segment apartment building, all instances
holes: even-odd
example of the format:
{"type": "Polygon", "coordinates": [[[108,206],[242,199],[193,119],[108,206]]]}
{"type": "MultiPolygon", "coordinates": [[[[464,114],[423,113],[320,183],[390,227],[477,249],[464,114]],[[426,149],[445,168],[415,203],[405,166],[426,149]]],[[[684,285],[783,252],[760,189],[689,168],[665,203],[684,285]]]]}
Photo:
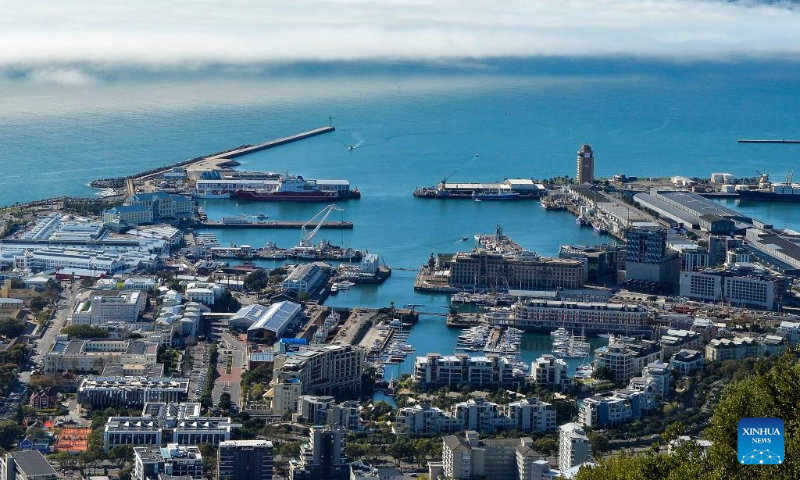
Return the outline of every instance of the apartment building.
{"type": "Polygon", "coordinates": [[[550,354],[545,354],[534,361],[531,365],[531,383],[540,388],[558,391],[563,391],[571,387],[572,383],[572,378],[568,376],[568,366],[565,360],[558,358],[550,354]]]}
{"type": "Polygon", "coordinates": [[[364,351],[360,348],[348,345],[314,345],[302,347],[298,352],[287,355],[279,355],[275,357],[275,378],[293,378],[300,381],[302,388],[302,394],[317,395],[330,395],[334,396],[347,395],[360,392],[364,363],[364,351]]]}
{"type": "Polygon", "coordinates": [[[231,440],[220,443],[218,448],[217,475],[217,480],[273,480],[273,443],[265,440],[231,440]]]}
{"type": "Polygon", "coordinates": [[[650,363],[663,360],[663,352],[657,343],[644,340],[637,342],[626,342],[618,340],[606,346],[595,349],[595,368],[607,368],[611,373],[613,380],[618,384],[625,384],[633,377],[641,374],[644,367],[650,363]]]}
{"type": "Polygon", "coordinates": [[[443,443],[442,456],[442,470],[445,478],[462,479],[482,478],[499,479],[516,479],[520,471],[524,472],[530,470],[532,461],[541,460],[542,456],[531,449],[532,439],[528,437],[512,439],[480,439],[478,432],[468,431],[463,436],[449,435],[442,438],[443,443]]]}
{"type": "Polygon", "coordinates": [[[520,372],[515,372],[513,362],[506,358],[493,355],[487,356],[472,357],[463,354],[442,356],[436,353],[430,353],[426,356],[415,358],[414,379],[420,388],[427,389],[444,387],[457,388],[464,386],[472,388],[495,387],[512,387],[524,382],[524,375],[520,372]]]}
{"type": "Polygon", "coordinates": [[[190,477],[196,480],[201,480],[203,476],[203,467],[202,454],[197,446],[178,445],[173,443],[162,448],[146,447],[134,447],[134,480],[157,480],[164,475],[175,477],[190,477]]]}
{"type": "Polygon", "coordinates": [[[527,290],[535,290],[565,288],[581,288],[586,282],[586,271],[581,260],[542,257],[530,251],[512,255],[505,255],[480,249],[469,252],[458,252],[451,258],[448,282],[451,287],[473,291],[482,291],[493,290],[506,291],[510,289],[527,290]]]}
{"type": "Polygon", "coordinates": [[[565,472],[571,468],[590,461],[592,457],[591,445],[585,432],[581,426],[575,423],[567,423],[559,427],[559,441],[558,464],[560,472],[565,472]]]}
{"type": "Polygon", "coordinates": [[[626,335],[650,330],[647,323],[649,313],[645,307],[637,305],[616,304],[597,302],[581,302],[535,299],[530,299],[514,303],[507,315],[492,315],[486,317],[491,325],[508,326],[530,331],[552,331],[562,327],[568,330],[579,331],[583,330],[588,333],[617,333],[626,335]]]}

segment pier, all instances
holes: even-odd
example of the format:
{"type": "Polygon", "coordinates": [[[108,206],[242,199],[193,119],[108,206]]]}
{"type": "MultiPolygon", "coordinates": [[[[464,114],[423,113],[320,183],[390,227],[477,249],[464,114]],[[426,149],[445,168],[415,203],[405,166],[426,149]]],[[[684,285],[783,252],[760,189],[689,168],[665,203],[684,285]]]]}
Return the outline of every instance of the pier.
{"type": "Polygon", "coordinates": [[[750,143],[773,144],[800,144],[800,139],[738,139],[737,142],[740,143],[750,143]]]}
{"type": "Polygon", "coordinates": [[[203,158],[187,166],[187,170],[201,171],[218,169],[224,167],[233,162],[235,158],[259,151],[265,150],[323,134],[335,131],[335,127],[331,126],[324,126],[297,134],[253,145],[248,145],[240,147],[215,155],[203,158]]]}
{"type": "Polygon", "coordinates": [[[289,136],[253,145],[243,145],[232,149],[193,159],[179,162],[174,164],[135,174],[126,177],[94,180],[90,185],[95,188],[119,188],[124,186],[125,179],[129,178],[139,181],[145,181],[169,172],[175,167],[184,167],[189,171],[199,171],[219,169],[238,165],[234,158],[243,156],[247,154],[279,146],[323,134],[335,131],[335,126],[324,126],[289,136]]]}
{"type": "Polygon", "coordinates": [[[353,229],[353,223],[348,221],[327,221],[320,224],[316,222],[311,223],[302,221],[264,221],[233,223],[229,223],[218,221],[203,221],[195,223],[197,227],[210,228],[251,228],[274,229],[300,229],[305,226],[307,228],[315,228],[319,225],[319,229],[353,229]]]}
{"type": "Polygon", "coordinates": [[[231,159],[259,151],[290,143],[315,136],[335,131],[335,127],[331,126],[325,126],[304,132],[254,145],[236,149],[217,156],[219,158],[231,159]]]}

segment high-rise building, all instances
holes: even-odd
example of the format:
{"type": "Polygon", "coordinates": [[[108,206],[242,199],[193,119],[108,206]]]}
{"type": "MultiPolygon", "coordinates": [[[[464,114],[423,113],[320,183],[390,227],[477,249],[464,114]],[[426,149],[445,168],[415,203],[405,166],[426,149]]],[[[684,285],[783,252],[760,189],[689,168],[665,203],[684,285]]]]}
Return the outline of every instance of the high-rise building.
{"type": "Polygon", "coordinates": [[[592,184],[594,180],[594,169],[595,163],[592,149],[590,145],[584,144],[577,153],[577,161],[576,182],[578,185],[586,183],[592,184]]]}
{"type": "Polygon", "coordinates": [[[265,440],[233,440],[220,443],[218,451],[218,480],[273,480],[273,443],[265,440]]]}
{"type": "Polygon", "coordinates": [[[299,461],[292,460],[290,464],[290,480],[345,480],[349,478],[349,466],[344,453],[346,441],[346,430],[340,427],[316,426],[309,430],[309,443],[302,445],[299,461]]]}
{"type": "Polygon", "coordinates": [[[586,462],[591,459],[591,446],[589,440],[581,426],[575,423],[568,423],[559,427],[559,451],[558,462],[560,471],[564,472],[572,467],[586,462]]]}
{"type": "Polygon", "coordinates": [[[680,259],[677,253],[667,248],[667,230],[661,227],[653,226],[651,227],[637,227],[628,229],[626,233],[627,250],[626,255],[626,282],[625,287],[636,291],[642,291],[648,293],[672,293],[677,289],[680,270],[680,259]]]}

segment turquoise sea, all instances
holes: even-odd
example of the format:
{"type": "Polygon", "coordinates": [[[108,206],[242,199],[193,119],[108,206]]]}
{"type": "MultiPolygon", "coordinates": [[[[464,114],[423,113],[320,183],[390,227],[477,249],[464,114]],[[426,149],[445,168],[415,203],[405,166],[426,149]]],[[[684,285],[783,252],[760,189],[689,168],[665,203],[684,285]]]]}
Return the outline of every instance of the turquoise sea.
{"type": "MultiPolygon", "coordinates": [[[[416,199],[410,194],[416,187],[435,184],[444,177],[465,181],[574,175],[575,152],[583,142],[593,145],[600,177],[621,173],[643,177],[679,175],[707,177],[713,172],[729,172],[739,176],[756,176],[756,169],[780,179],[799,163],[800,145],[741,145],[736,138],[800,138],[800,64],[760,62],[738,63],[661,63],[625,60],[548,60],[500,60],[464,65],[352,64],[303,65],[251,72],[199,71],[190,75],[110,73],[97,83],[83,88],[33,84],[7,78],[0,83],[0,205],[63,194],[93,195],[86,183],[95,178],[123,175],[244,144],[269,140],[333,122],[336,132],[241,158],[242,168],[301,174],[311,178],[346,178],[364,194],[360,201],[343,202],[343,218],[355,223],[353,231],[321,233],[332,241],[380,254],[389,266],[414,269],[432,253],[465,249],[461,237],[492,231],[498,223],[525,247],[550,256],[560,244],[610,241],[576,225],[570,214],[544,211],[537,202],[445,202],[416,199]]],[[[413,292],[414,271],[396,270],[383,286],[359,286],[329,299],[328,304],[342,306],[422,305],[424,312],[444,312],[448,297],[413,292]]],[[[203,203],[210,217],[263,213],[274,219],[308,219],[323,206],[210,200],[203,203]]],[[[419,354],[429,351],[451,352],[457,335],[443,326],[443,317],[423,317],[410,336],[419,354]]],[[[271,240],[286,248],[298,243],[299,231],[216,231],[222,242],[260,246],[271,240]]],[[[800,205],[735,204],[731,206],[781,227],[800,227],[800,205]]],[[[547,338],[526,337],[524,359],[547,350],[547,338]]],[[[410,372],[411,359],[397,373],[410,372]]]]}

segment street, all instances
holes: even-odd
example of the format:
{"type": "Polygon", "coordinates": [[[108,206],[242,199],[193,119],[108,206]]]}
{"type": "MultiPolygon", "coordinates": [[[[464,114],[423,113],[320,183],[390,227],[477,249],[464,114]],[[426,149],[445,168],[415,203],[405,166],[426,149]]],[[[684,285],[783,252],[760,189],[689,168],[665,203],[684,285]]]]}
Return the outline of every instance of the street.
{"type": "Polygon", "coordinates": [[[234,405],[240,406],[240,386],[241,376],[246,366],[244,355],[244,347],[238,339],[233,336],[228,332],[223,330],[220,334],[221,340],[217,364],[218,377],[214,385],[213,396],[214,403],[218,404],[220,395],[225,392],[231,394],[231,400],[234,405]],[[231,374],[226,373],[228,356],[232,358],[231,369],[231,374]]]}
{"type": "Polygon", "coordinates": [[[64,287],[58,302],[54,307],[54,312],[49,322],[45,325],[46,329],[41,339],[37,340],[35,346],[30,354],[28,364],[21,365],[18,380],[11,388],[9,398],[0,405],[0,418],[8,418],[15,415],[28,387],[33,369],[42,370],[44,355],[51,349],[56,337],[65,325],[75,298],[80,289],[79,284],[64,287]],[[30,364],[36,365],[30,368],[30,364]]]}

